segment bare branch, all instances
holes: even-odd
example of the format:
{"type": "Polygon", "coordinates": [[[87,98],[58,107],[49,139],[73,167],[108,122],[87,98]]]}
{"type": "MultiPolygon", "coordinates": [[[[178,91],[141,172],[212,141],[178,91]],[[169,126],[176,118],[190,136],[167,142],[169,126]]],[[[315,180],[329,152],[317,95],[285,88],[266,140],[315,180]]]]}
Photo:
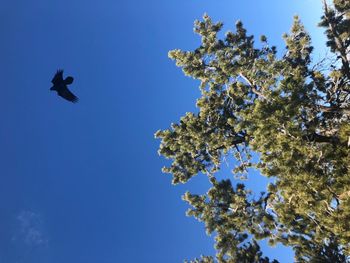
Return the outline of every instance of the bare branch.
{"type": "Polygon", "coordinates": [[[317,105],[318,108],[323,112],[337,112],[345,114],[350,115],[350,108],[346,108],[334,107],[329,107],[321,105],[317,105]]]}
{"type": "Polygon", "coordinates": [[[241,77],[248,83],[252,90],[252,92],[264,99],[266,100],[267,99],[262,93],[258,91],[256,84],[255,86],[245,75],[244,76],[242,72],[239,73],[240,77],[241,77]]]}

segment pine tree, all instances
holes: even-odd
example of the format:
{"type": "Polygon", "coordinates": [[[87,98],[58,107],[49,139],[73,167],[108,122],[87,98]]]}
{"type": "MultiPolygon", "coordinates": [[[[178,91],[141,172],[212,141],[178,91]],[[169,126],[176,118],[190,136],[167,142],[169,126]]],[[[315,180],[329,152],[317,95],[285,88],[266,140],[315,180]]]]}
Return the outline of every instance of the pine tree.
{"type": "Polygon", "coordinates": [[[346,0],[334,0],[332,7],[324,3],[324,14],[319,25],[324,28],[331,54],[317,63],[311,61],[312,50],[311,39],[298,17],[295,17],[290,33],[283,36],[286,46],[284,56],[278,56],[276,47],[270,46],[265,35],[260,38],[260,44],[256,46],[254,36],[248,35],[241,21],[237,21],[235,32],[228,32],[222,40],[218,36],[223,23],[214,23],[208,15],[204,15],[202,21],[196,21],[194,31],[201,36],[201,45],[193,51],[172,50],[168,55],[183,70],[184,74],[200,81],[201,96],[197,101],[198,113],[188,113],[169,129],[158,131],[155,137],[161,139],[159,154],[173,161],[170,166],[163,168],[163,172],[172,174],[172,184],[185,183],[197,174],[206,174],[212,186],[205,195],[187,193],[182,197],[191,207],[187,213],[205,224],[207,233],[215,235],[216,257],[204,256],[189,262],[274,262],[263,256],[257,241],[265,238],[272,245],[280,243],[293,248],[296,262],[350,262],[350,51],[350,2],[346,0]],[[233,186],[231,180],[218,181],[215,175],[220,169],[223,159],[233,156],[238,164],[233,171],[236,179],[249,177],[250,169],[258,169],[261,174],[274,180],[258,198],[241,182],[233,186]],[[259,161],[254,158],[258,153],[259,161]]]}

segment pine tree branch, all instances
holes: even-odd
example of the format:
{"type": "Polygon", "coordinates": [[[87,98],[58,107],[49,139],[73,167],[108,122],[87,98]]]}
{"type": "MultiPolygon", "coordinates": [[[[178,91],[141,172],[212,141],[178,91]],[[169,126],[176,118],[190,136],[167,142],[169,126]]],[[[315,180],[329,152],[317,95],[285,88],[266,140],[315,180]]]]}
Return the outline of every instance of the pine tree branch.
{"type": "Polygon", "coordinates": [[[324,5],[325,15],[326,22],[327,20],[329,27],[329,28],[332,33],[337,50],[339,51],[343,66],[344,73],[345,73],[348,78],[350,78],[350,69],[349,62],[347,57],[346,48],[343,43],[338,33],[332,20],[330,19],[329,14],[328,6],[325,0],[323,2],[324,5]]]}
{"type": "Polygon", "coordinates": [[[340,141],[338,137],[334,136],[326,136],[320,135],[316,133],[311,134],[302,136],[302,139],[307,141],[310,142],[326,143],[330,143],[334,144],[335,143],[339,143],[340,141]]]}
{"type": "MultiPolygon", "coordinates": [[[[245,137],[236,137],[234,141],[233,142],[231,147],[237,147],[237,145],[242,143],[245,142],[246,142],[246,141],[245,137]]],[[[212,150],[214,151],[222,150],[227,147],[223,145],[218,147],[214,149],[212,150]]],[[[194,156],[195,159],[201,156],[202,154],[200,153],[194,156]]]]}
{"type": "Polygon", "coordinates": [[[251,88],[253,93],[257,95],[266,100],[267,99],[262,93],[258,91],[256,84],[255,86],[245,75],[244,76],[242,72],[240,72],[239,75],[241,77],[248,83],[251,88]]]}

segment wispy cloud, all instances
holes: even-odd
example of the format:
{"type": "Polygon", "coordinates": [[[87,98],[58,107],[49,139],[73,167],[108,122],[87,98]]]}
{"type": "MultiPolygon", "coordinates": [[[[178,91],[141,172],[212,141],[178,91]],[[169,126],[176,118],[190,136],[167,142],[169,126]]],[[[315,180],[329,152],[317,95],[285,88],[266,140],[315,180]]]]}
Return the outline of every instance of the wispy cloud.
{"type": "Polygon", "coordinates": [[[23,210],[17,215],[16,219],[17,229],[13,237],[13,241],[21,241],[25,242],[28,246],[48,246],[48,239],[45,233],[44,228],[44,224],[41,214],[28,210],[23,210]]]}

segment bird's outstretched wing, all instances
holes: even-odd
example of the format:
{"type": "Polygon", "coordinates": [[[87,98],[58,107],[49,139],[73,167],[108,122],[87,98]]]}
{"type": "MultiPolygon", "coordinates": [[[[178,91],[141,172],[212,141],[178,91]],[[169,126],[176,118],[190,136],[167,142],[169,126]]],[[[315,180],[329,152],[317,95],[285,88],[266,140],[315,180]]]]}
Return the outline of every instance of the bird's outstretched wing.
{"type": "Polygon", "coordinates": [[[76,97],[73,93],[68,90],[69,89],[65,87],[61,89],[60,89],[57,91],[58,95],[69,101],[73,102],[74,103],[78,102],[78,97],[76,97]]]}
{"type": "Polygon", "coordinates": [[[55,85],[57,85],[63,82],[63,70],[57,70],[57,71],[51,82],[55,85]]]}

